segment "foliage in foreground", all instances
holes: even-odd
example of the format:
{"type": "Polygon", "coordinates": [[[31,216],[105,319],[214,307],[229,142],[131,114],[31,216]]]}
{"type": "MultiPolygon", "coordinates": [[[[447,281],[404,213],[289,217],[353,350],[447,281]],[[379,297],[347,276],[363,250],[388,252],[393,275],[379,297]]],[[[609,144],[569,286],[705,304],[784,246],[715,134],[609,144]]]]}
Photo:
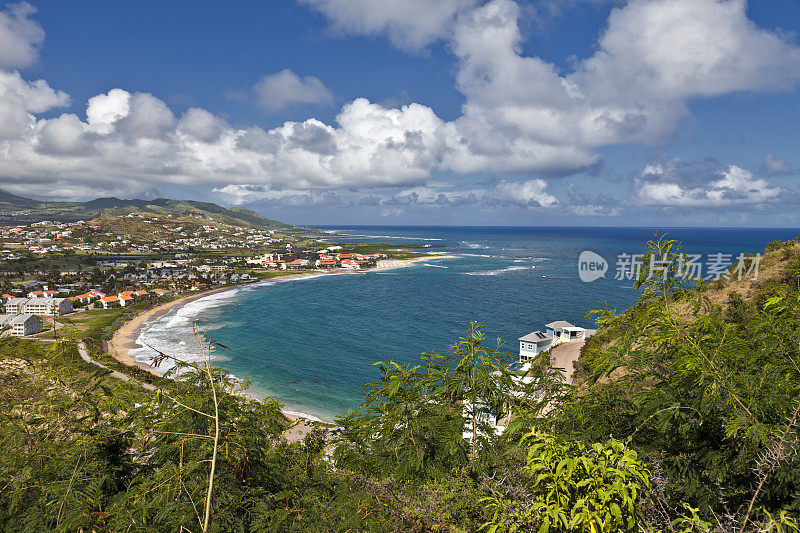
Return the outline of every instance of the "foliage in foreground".
{"type": "Polygon", "coordinates": [[[565,532],[572,531],[635,531],[644,521],[640,504],[648,494],[650,487],[648,471],[635,452],[619,441],[611,439],[605,443],[595,443],[588,450],[577,442],[563,442],[550,435],[534,431],[523,437],[521,445],[528,447],[527,462],[524,470],[531,481],[521,487],[505,486],[484,501],[494,512],[492,519],[486,526],[489,533],[504,531],[513,532],[533,530],[565,532]]]}
{"type": "MultiPolygon", "coordinates": [[[[557,371],[541,360],[523,377],[508,369],[509,356],[486,344],[481,327],[475,324],[442,355],[424,355],[419,365],[378,363],[379,378],[365,388],[365,402],[339,420],[340,430],[331,434],[321,427],[296,444],[283,439],[285,423],[274,400],[258,401],[238,395],[245,386],[211,365],[182,365],[178,379],[153,393],[115,379],[79,358],[73,342],[40,343],[0,339],[0,392],[3,396],[0,429],[0,529],[8,531],[375,531],[658,531],[687,533],[697,531],[799,531],[794,520],[800,510],[800,472],[798,424],[800,417],[800,243],[773,244],[765,261],[771,269],[762,283],[695,286],[670,269],[664,278],[641,278],[642,295],[636,307],[623,314],[601,313],[602,330],[585,346],[579,365],[581,387],[565,388],[557,371]],[[496,434],[490,421],[512,419],[503,434],[496,434]]],[[[675,242],[657,239],[649,244],[649,254],[678,263],[681,254],[675,242]]]]}

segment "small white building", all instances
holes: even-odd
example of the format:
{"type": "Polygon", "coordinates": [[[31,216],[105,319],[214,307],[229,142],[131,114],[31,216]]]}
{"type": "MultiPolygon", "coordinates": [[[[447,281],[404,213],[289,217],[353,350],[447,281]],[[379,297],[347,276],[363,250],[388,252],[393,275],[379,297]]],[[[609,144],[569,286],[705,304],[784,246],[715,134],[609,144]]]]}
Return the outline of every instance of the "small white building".
{"type": "Polygon", "coordinates": [[[532,359],[539,353],[549,350],[553,344],[553,337],[540,331],[535,331],[519,338],[520,344],[519,362],[524,363],[532,359]]]}
{"type": "Polygon", "coordinates": [[[584,328],[578,327],[566,321],[556,321],[545,325],[546,331],[549,336],[553,338],[553,346],[562,342],[569,342],[585,339],[586,330],[584,328]]]}
{"type": "Polygon", "coordinates": [[[55,296],[58,292],[54,290],[42,290],[38,291],[32,291],[27,294],[27,298],[51,298],[55,296]]]}
{"type": "Polygon", "coordinates": [[[197,267],[197,270],[201,272],[222,272],[228,270],[228,266],[221,264],[204,264],[197,267]]]}
{"type": "Polygon", "coordinates": [[[13,336],[20,337],[34,334],[42,331],[43,323],[41,317],[33,314],[20,314],[12,317],[3,324],[10,327],[10,334],[13,336]]]}

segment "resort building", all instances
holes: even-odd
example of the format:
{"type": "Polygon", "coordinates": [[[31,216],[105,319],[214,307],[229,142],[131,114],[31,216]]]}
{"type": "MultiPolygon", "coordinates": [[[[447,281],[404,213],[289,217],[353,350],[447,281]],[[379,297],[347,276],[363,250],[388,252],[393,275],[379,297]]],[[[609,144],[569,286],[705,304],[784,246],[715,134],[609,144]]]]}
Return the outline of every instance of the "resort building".
{"type": "Polygon", "coordinates": [[[99,299],[103,309],[108,309],[118,307],[121,305],[118,296],[110,296],[99,299]]]}
{"type": "Polygon", "coordinates": [[[77,302],[83,304],[87,304],[89,303],[97,297],[91,294],[87,293],[86,293],[70,298],[70,299],[74,298],[76,299],[72,302],[77,302]]]}
{"type": "Polygon", "coordinates": [[[5,308],[6,314],[16,315],[20,314],[24,312],[25,306],[29,300],[28,298],[9,298],[5,304],[5,308]]]}
{"type": "Polygon", "coordinates": [[[229,268],[223,264],[205,264],[197,267],[197,270],[201,272],[221,272],[226,270],[229,268]]]}
{"type": "Polygon", "coordinates": [[[272,260],[264,263],[264,266],[268,268],[275,268],[279,269],[284,270],[288,267],[286,267],[286,262],[282,260],[272,260]]]}
{"type": "Polygon", "coordinates": [[[298,259],[285,263],[285,267],[289,269],[298,269],[309,264],[308,260],[301,259],[298,259]]]}
{"type": "Polygon", "coordinates": [[[335,268],[336,264],[336,260],[330,256],[321,256],[316,262],[316,266],[321,269],[328,269],[335,268]]]}
{"type": "Polygon", "coordinates": [[[3,315],[0,319],[0,327],[4,328],[8,328],[8,333],[12,336],[20,337],[39,333],[42,329],[42,319],[38,316],[31,314],[21,314],[17,315],[3,315]]]}
{"type": "Polygon", "coordinates": [[[37,298],[29,299],[21,312],[26,313],[39,315],[68,314],[73,312],[72,301],[67,298],[37,298]]]}

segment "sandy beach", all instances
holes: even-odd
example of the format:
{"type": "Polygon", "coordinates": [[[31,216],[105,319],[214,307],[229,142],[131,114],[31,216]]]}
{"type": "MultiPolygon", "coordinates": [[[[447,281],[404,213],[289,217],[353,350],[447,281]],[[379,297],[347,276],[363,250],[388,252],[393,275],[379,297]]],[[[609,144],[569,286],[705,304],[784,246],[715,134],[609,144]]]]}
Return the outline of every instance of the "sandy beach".
{"type": "MultiPolygon", "coordinates": [[[[126,365],[141,368],[155,375],[162,375],[159,371],[148,364],[137,361],[129,352],[142,346],[136,342],[145,326],[174,309],[206,296],[242,287],[244,285],[233,285],[186,295],[142,312],[118,328],[108,343],[108,351],[116,360],[126,365]]],[[[315,271],[299,272],[273,279],[284,279],[311,275],[346,274],[355,274],[367,272],[391,270],[411,266],[413,263],[453,257],[443,254],[436,254],[417,258],[407,259],[384,260],[379,262],[377,267],[364,271],[357,271],[345,269],[338,269],[330,271],[315,271]]],[[[305,421],[303,416],[292,412],[283,412],[288,421],[296,422],[296,432],[300,433],[292,437],[300,438],[313,427],[305,421]]]]}
{"type": "MultiPolygon", "coordinates": [[[[136,343],[143,328],[149,323],[168,313],[173,308],[180,307],[198,299],[214,294],[238,288],[243,285],[234,285],[190,294],[162,304],[138,314],[119,328],[108,343],[108,351],[116,359],[125,365],[139,367],[156,375],[160,375],[159,371],[147,364],[138,362],[129,352],[142,346],[136,343]]],[[[447,258],[452,256],[442,254],[410,259],[386,260],[380,261],[378,266],[365,272],[389,270],[409,266],[416,262],[447,258]]],[[[285,279],[300,276],[326,274],[359,273],[359,271],[338,269],[331,271],[324,272],[318,271],[300,272],[274,279],[285,279]]]]}
{"type": "Polygon", "coordinates": [[[149,323],[168,313],[172,309],[212,294],[234,289],[240,286],[234,285],[206,291],[202,291],[181,297],[169,302],[164,303],[142,312],[116,330],[108,344],[108,351],[118,361],[126,365],[142,368],[155,375],[162,375],[159,371],[147,364],[138,362],[129,352],[142,346],[136,342],[143,328],[149,323]]]}

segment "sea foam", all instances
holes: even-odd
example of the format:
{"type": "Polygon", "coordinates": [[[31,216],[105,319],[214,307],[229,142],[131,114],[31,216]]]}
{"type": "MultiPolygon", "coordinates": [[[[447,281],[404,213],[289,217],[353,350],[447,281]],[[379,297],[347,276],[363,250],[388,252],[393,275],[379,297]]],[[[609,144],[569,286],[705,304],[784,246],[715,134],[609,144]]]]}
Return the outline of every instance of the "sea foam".
{"type": "Polygon", "coordinates": [[[537,268],[534,264],[533,266],[512,266],[500,269],[489,270],[470,272],[461,273],[461,274],[471,276],[496,276],[508,273],[517,272],[527,271],[537,268]]]}

